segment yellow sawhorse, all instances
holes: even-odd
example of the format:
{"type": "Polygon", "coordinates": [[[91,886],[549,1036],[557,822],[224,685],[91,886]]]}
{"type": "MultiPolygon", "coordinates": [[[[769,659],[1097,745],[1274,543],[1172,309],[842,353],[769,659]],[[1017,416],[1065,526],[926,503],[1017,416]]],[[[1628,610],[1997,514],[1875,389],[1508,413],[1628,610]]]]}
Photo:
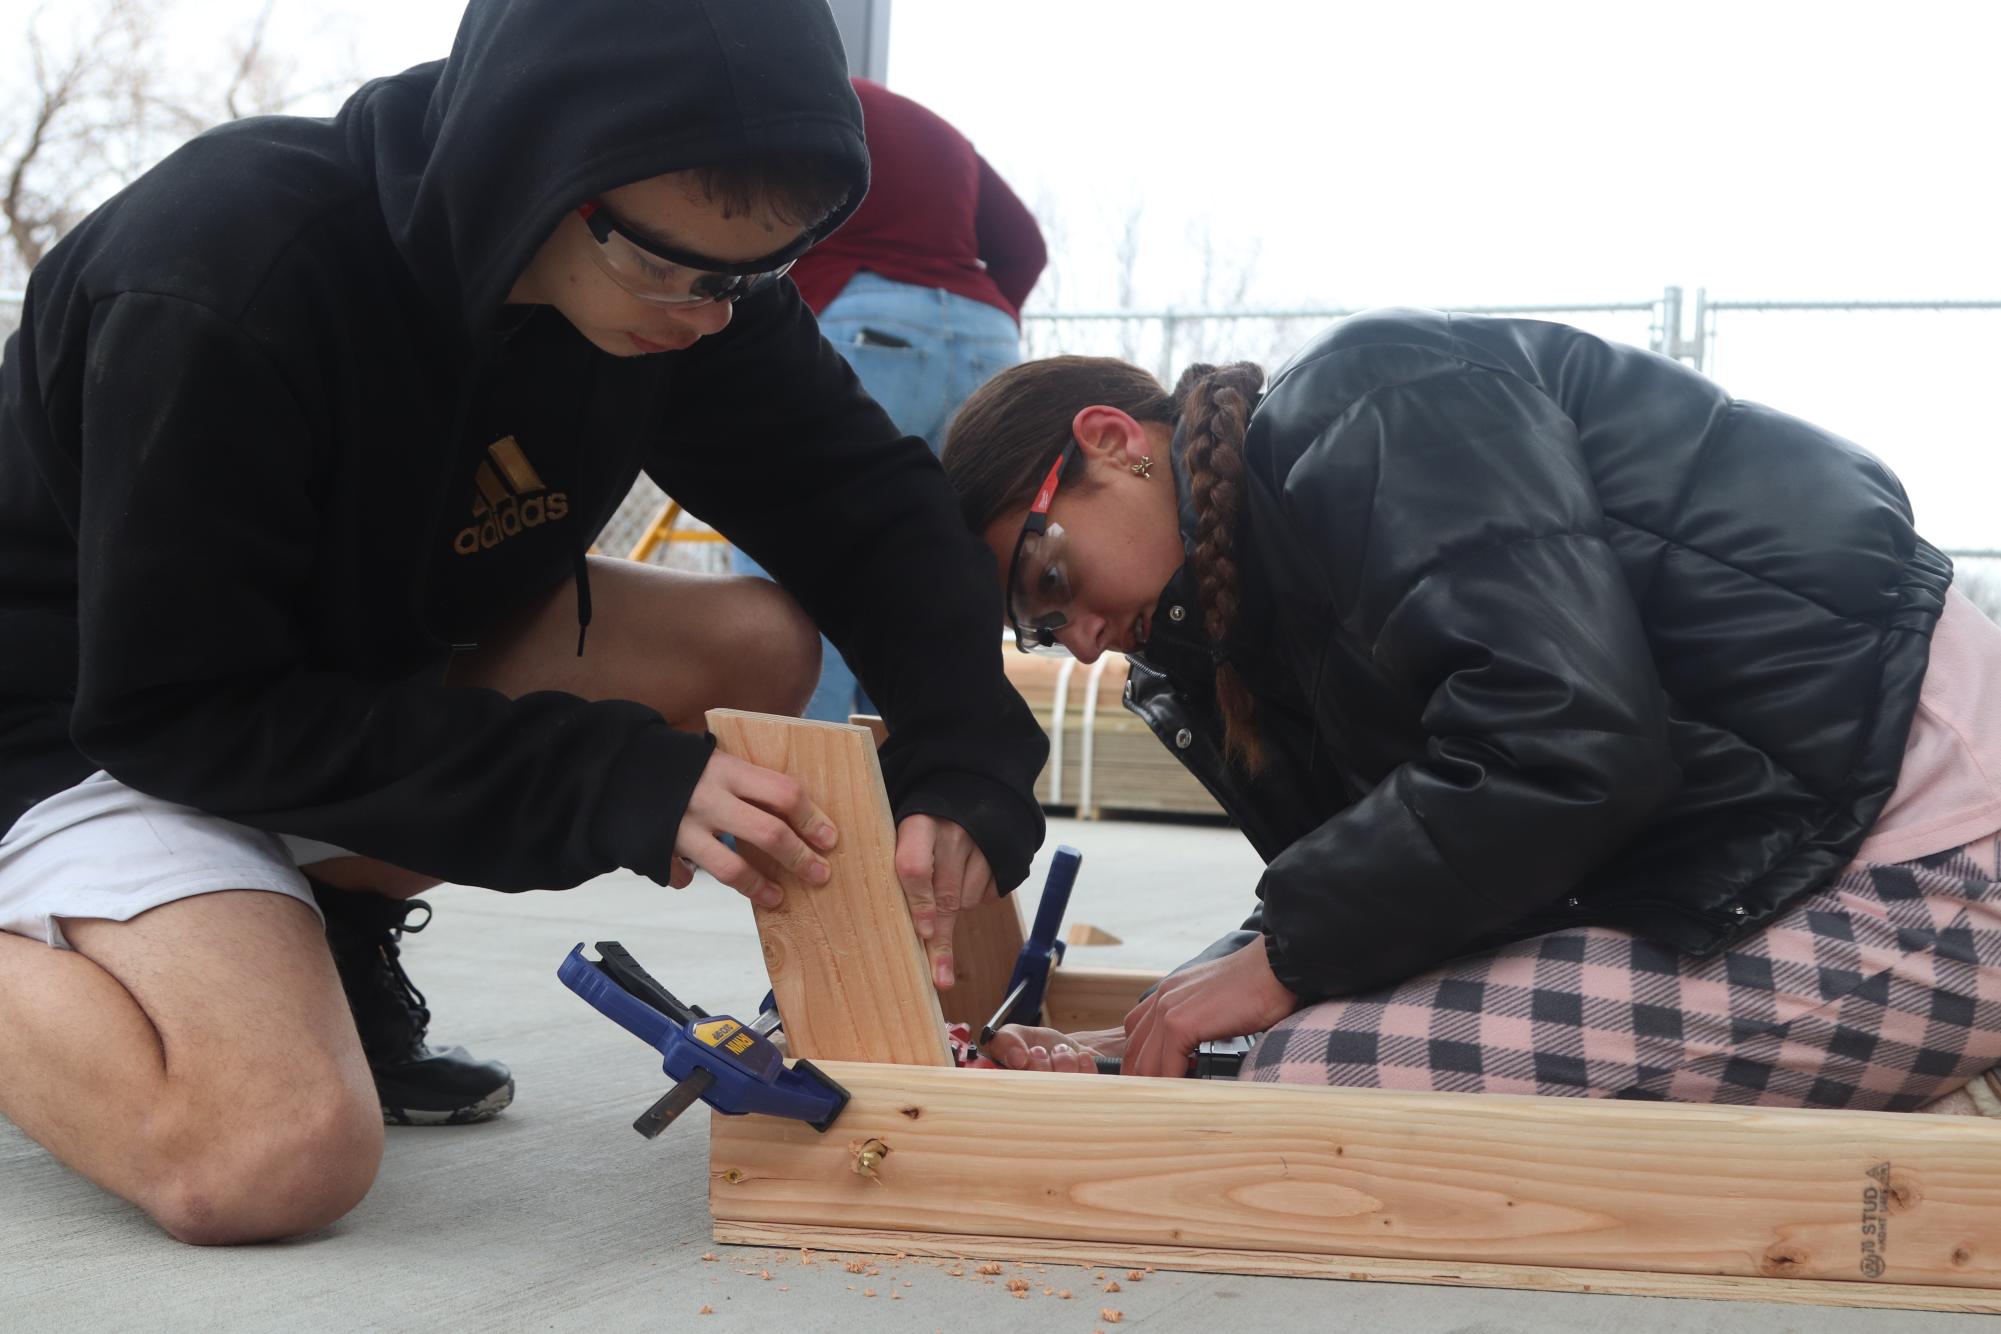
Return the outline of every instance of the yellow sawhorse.
{"type": "Polygon", "coordinates": [[[629,559],[640,562],[646,562],[662,544],[673,542],[704,544],[724,543],[726,539],[719,533],[709,530],[689,530],[676,528],[677,522],[685,512],[676,500],[668,498],[662,504],[629,554],[629,559]]]}

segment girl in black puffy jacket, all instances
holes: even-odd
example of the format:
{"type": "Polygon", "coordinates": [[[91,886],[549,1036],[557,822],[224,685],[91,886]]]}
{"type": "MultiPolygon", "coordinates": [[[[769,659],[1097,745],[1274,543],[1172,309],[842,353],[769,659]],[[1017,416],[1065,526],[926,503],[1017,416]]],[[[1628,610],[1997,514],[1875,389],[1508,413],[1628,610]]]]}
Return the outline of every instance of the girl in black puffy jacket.
{"type": "Polygon", "coordinates": [[[1194,367],[1171,394],[1143,370],[1109,359],[1061,357],[1006,371],[966,403],[943,453],[966,517],[998,559],[1008,620],[1021,647],[1131,655],[1127,702],[1224,805],[1267,862],[1252,920],[1163,984],[1112,1034],[1016,1032],[996,1049],[1010,1064],[1078,1070],[1109,1050],[1134,1074],[1178,1074],[1200,1040],[1265,1031],[1246,1077],[1353,1085],[1912,1109],[1966,1084],[2001,1060],[2001,632],[1951,587],[1951,564],[1917,534],[1896,477],[1862,449],[1797,419],[1736,399],[1676,362],[1553,324],[1389,310],[1343,321],[1309,344],[1266,385],[1257,366],[1194,367]]]}

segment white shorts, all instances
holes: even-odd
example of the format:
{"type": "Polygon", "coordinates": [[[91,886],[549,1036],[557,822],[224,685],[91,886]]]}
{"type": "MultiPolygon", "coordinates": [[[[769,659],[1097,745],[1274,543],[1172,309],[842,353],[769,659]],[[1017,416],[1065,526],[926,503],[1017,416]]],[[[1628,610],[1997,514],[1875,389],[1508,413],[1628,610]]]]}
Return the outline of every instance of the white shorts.
{"type": "Polygon", "coordinates": [[[294,897],[320,913],[300,867],[349,853],[333,845],[261,831],[137,792],[100,770],[75,786],[52,795],[27,811],[0,840],[0,930],[69,949],[59,924],[63,918],[94,918],[124,921],[169,902],[225,890],[264,890],[294,897]]]}

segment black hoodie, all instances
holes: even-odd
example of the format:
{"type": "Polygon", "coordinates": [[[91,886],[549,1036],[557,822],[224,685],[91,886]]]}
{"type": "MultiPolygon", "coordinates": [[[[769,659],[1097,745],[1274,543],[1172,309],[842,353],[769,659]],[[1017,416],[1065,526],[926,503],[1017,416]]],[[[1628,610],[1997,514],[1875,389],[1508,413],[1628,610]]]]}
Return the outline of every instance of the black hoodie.
{"type": "Polygon", "coordinates": [[[868,399],[788,282],[739,304],[728,328],[681,353],[621,360],[596,351],[553,308],[502,307],[509,288],[567,209],[615,185],[771,150],[809,150],[846,165],[855,190],[821,235],[857,204],[868,176],[859,115],[832,22],[820,0],[473,0],[449,59],[363,86],[334,119],[258,118],[202,134],[95,212],[38,265],[0,373],[0,832],[37,801],[101,768],[134,788],[260,828],[327,841],[430,875],[503,889],[566,887],[619,865],[665,880],[678,823],[712,745],[635,703],[442,687],[443,659],[570,574],[641,469],[776,573],[846,654],[894,730],[882,759],[895,811],[950,818],[972,831],[1005,887],[1021,880],[1043,829],[1031,787],[1046,747],[1000,668],[992,559],[964,527],[939,467],[868,399]]]}

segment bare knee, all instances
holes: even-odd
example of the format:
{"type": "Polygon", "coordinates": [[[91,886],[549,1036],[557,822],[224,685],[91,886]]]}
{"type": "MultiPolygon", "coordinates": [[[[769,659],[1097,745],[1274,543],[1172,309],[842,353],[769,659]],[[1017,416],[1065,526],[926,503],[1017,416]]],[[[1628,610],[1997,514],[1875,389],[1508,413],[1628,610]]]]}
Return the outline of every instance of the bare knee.
{"type": "Polygon", "coordinates": [[[803,608],[788,594],[768,580],[745,577],[734,592],[731,630],[725,637],[724,681],[725,706],[759,712],[795,715],[803,713],[817,685],[821,666],[821,636],[803,608]]]}
{"type": "Polygon", "coordinates": [[[225,1245],[269,1241],[302,1235],[331,1224],[354,1208],[366,1195],[377,1174],[383,1147],[383,1123],[374,1097],[358,1098],[343,1091],[298,1107],[291,1115],[267,1116],[254,1125],[228,1120],[212,1125],[198,1143],[184,1130],[160,1167],[157,1187],[139,1201],[151,1216],[171,1237],[191,1245],[225,1245]]]}

